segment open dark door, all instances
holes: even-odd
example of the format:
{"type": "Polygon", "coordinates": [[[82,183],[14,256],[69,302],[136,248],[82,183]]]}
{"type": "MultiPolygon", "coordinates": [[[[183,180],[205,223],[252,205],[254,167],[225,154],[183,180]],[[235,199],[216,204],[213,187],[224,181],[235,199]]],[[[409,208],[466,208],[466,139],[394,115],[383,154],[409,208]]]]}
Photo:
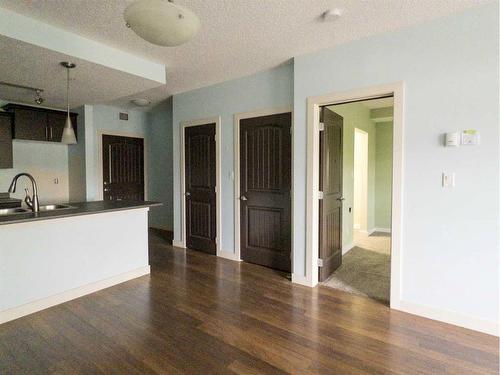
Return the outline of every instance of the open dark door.
{"type": "Polygon", "coordinates": [[[186,218],[186,246],[191,249],[199,250],[211,254],[216,254],[216,153],[215,136],[216,128],[215,123],[185,128],[185,196],[186,218]]]}
{"type": "Polygon", "coordinates": [[[342,178],[342,142],[343,118],[324,106],[321,111],[320,120],[323,124],[324,130],[320,131],[320,173],[319,190],[323,193],[319,203],[319,256],[320,260],[319,275],[319,281],[325,281],[342,263],[342,203],[343,199],[342,192],[343,183],[342,178]]]}
{"type": "Polygon", "coordinates": [[[140,201],[144,200],[144,146],[142,138],[138,138],[108,135],[102,135],[102,142],[103,180],[103,200],[136,200],[140,201]]]}
{"type": "Polygon", "coordinates": [[[240,200],[241,204],[240,231],[241,241],[240,246],[242,260],[289,272],[291,268],[291,203],[290,199],[291,179],[291,112],[273,115],[246,119],[240,121],[240,200]]]}

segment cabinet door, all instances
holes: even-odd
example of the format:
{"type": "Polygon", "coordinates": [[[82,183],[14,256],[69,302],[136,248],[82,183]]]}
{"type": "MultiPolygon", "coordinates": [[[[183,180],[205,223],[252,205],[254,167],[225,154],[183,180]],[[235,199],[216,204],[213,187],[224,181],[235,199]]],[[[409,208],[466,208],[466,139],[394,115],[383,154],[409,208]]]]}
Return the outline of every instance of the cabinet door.
{"type": "MultiPolygon", "coordinates": [[[[64,127],[66,122],[67,114],[62,112],[61,113],[49,112],[48,115],[48,128],[49,126],[48,135],[48,140],[52,142],[61,142],[64,127]]],[[[70,114],[71,121],[76,135],[77,133],[77,116],[73,114],[70,114]]]]}
{"type": "Polygon", "coordinates": [[[0,113],[0,168],[13,168],[13,160],[12,137],[12,128],[11,115],[2,113],[0,113]]]}
{"type": "Polygon", "coordinates": [[[63,130],[65,123],[67,114],[63,113],[51,113],[53,112],[47,114],[48,120],[48,128],[49,126],[48,135],[48,140],[52,142],[61,142],[63,130]]]}
{"type": "Polygon", "coordinates": [[[14,138],[28,140],[47,141],[48,140],[49,130],[47,126],[47,114],[46,112],[27,109],[20,108],[16,108],[14,112],[14,119],[15,123],[14,138]]]}

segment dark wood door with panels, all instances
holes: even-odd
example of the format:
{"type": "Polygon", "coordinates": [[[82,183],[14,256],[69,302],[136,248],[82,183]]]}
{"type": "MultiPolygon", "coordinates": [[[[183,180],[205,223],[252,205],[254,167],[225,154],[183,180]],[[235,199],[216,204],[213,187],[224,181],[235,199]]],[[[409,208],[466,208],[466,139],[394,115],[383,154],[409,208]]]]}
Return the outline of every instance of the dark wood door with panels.
{"type": "Polygon", "coordinates": [[[320,159],[319,188],[320,192],[319,209],[319,258],[320,262],[319,273],[319,281],[325,281],[342,263],[342,203],[343,199],[342,155],[343,118],[339,115],[324,106],[321,110],[320,119],[323,128],[320,132],[320,159]]]}
{"type": "Polygon", "coordinates": [[[138,138],[110,135],[102,135],[103,186],[103,200],[136,200],[140,201],[144,200],[144,142],[142,138],[138,138]]]}
{"type": "Polygon", "coordinates": [[[215,141],[216,125],[214,123],[198,126],[186,127],[184,135],[185,159],[185,209],[186,247],[216,255],[216,233],[217,229],[216,220],[216,146],[215,141]]]}
{"type": "Polygon", "coordinates": [[[291,267],[291,112],[240,120],[240,247],[242,260],[289,272],[291,267]]]}

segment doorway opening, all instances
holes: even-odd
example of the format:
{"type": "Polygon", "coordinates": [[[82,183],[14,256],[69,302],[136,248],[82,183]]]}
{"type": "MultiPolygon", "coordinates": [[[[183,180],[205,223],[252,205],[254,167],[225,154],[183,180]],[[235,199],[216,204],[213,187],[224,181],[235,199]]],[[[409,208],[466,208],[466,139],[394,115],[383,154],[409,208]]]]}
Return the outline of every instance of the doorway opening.
{"type": "Polygon", "coordinates": [[[319,186],[320,190],[319,213],[319,280],[323,285],[355,294],[369,297],[388,305],[390,301],[391,246],[392,176],[392,153],[393,115],[394,109],[393,96],[324,106],[320,108],[319,163],[319,186]]]}

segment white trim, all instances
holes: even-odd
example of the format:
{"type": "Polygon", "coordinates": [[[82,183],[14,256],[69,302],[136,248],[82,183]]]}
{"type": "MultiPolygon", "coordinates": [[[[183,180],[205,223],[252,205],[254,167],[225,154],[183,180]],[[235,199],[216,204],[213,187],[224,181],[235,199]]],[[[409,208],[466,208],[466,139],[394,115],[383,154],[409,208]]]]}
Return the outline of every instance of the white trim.
{"type": "MultiPolygon", "coordinates": [[[[258,110],[234,114],[234,197],[235,201],[234,206],[234,241],[235,255],[237,259],[241,259],[240,238],[240,202],[239,198],[240,186],[240,121],[244,119],[266,116],[284,113],[291,113],[292,115],[291,131],[292,157],[292,171],[293,171],[293,118],[293,107],[289,106],[281,107],[258,110]]],[[[293,240],[293,200],[293,172],[291,178],[291,237],[293,240]]],[[[291,250],[292,268],[293,270],[293,241],[292,239],[291,250]]]]}
{"type": "Polygon", "coordinates": [[[344,255],[348,253],[355,245],[352,243],[348,243],[350,244],[343,245],[342,248],[342,255],[344,255]]]}
{"type": "Polygon", "coordinates": [[[221,143],[221,117],[218,116],[180,122],[181,140],[180,146],[181,148],[181,156],[180,160],[181,164],[180,173],[181,171],[181,229],[182,241],[174,241],[174,246],[186,248],[186,227],[185,220],[186,216],[185,197],[185,128],[190,127],[206,125],[215,123],[216,163],[216,253],[218,257],[221,250],[221,143]]]}
{"type": "Polygon", "coordinates": [[[103,200],[103,188],[104,190],[103,181],[103,149],[102,136],[105,135],[125,137],[134,138],[138,138],[143,140],[143,153],[144,161],[143,159],[144,177],[144,200],[148,200],[148,145],[146,140],[145,135],[136,133],[122,132],[109,131],[104,129],[100,129],[96,131],[98,139],[98,160],[97,171],[98,175],[97,182],[98,185],[96,190],[97,194],[97,200],[103,200]]]}
{"type": "Polygon", "coordinates": [[[399,305],[398,310],[408,313],[451,324],[473,330],[497,336],[499,336],[500,330],[500,326],[498,322],[477,318],[453,311],[417,304],[409,301],[401,300],[399,305]]]}
{"type": "Polygon", "coordinates": [[[179,241],[173,240],[172,242],[172,246],[181,248],[185,248],[184,243],[183,241],[179,241]]]}
{"type": "Polygon", "coordinates": [[[373,231],[373,232],[390,233],[391,233],[391,228],[383,228],[375,227],[373,231]]]}
{"type": "Polygon", "coordinates": [[[401,257],[402,249],[403,173],[403,138],[404,82],[399,82],[391,84],[312,97],[307,98],[307,191],[306,254],[305,275],[309,285],[315,286],[318,282],[318,230],[319,214],[318,199],[319,171],[319,135],[317,129],[319,122],[319,108],[322,106],[349,102],[355,100],[376,98],[382,96],[393,95],[394,99],[393,157],[392,202],[392,207],[391,276],[391,295],[390,300],[391,308],[399,308],[400,300],[402,266],[401,257]]]}
{"type": "Polygon", "coordinates": [[[221,250],[217,255],[220,257],[234,261],[242,262],[241,261],[241,260],[233,251],[221,250]]]}
{"type": "Polygon", "coordinates": [[[56,305],[84,296],[98,291],[145,275],[150,274],[150,266],[148,265],[102,280],[88,284],[51,296],[35,301],[16,307],[0,312],[0,324],[43,310],[56,305]]]}
{"type": "Polygon", "coordinates": [[[293,273],[292,272],[292,277],[291,279],[292,283],[293,283],[309,287],[313,287],[314,285],[311,284],[311,283],[305,276],[297,275],[293,273]]]}

